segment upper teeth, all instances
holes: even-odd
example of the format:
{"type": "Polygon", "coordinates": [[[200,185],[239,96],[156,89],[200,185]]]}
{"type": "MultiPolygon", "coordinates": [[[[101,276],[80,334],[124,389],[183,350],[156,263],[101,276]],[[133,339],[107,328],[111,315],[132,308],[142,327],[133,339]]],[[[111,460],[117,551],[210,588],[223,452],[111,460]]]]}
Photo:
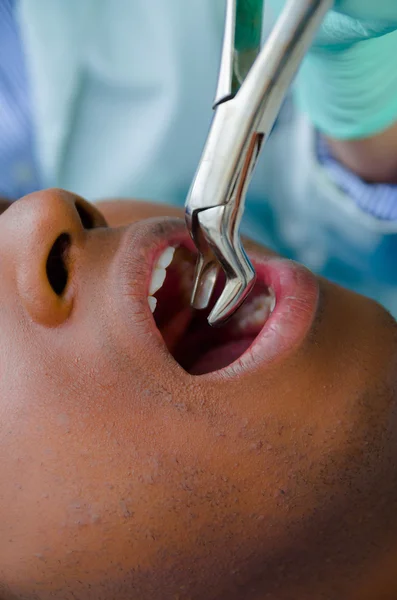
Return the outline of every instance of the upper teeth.
{"type": "Polygon", "coordinates": [[[166,269],[161,267],[155,267],[153,271],[151,281],[149,287],[149,296],[153,296],[162,286],[165,280],[166,276],[166,269]]]}
{"type": "Polygon", "coordinates": [[[159,257],[155,266],[155,268],[157,267],[161,267],[165,269],[170,265],[173,259],[175,251],[175,247],[167,247],[159,257]]]}
{"type": "Polygon", "coordinates": [[[166,276],[166,271],[167,267],[171,264],[175,251],[175,247],[167,247],[158,258],[154,266],[150,283],[149,288],[148,302],[152,313],[156,310],[157,299],[152,296],[161,288],[164,283],[166,276]]]}
{"type": "Polygon", "coordinates": [[[151,310],[151,311],[153,314],[156,308],[157,302],[157,298],[156,298],[152,296],[148,296],[148,300],[149,306],[151,310]]]}

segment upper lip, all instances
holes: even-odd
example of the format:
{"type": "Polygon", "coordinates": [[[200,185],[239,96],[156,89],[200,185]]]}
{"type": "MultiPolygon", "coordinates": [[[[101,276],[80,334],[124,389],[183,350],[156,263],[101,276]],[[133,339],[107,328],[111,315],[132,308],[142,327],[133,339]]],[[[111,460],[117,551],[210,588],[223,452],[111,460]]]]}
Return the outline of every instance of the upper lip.
{"type": "MultiPolygon", "coordinates": [[[[225,375],[238,375],[280,359],[304,341],[316,315],[319,296],[319,285],[314,275],[302,266],[288,260],[266,256],[255,250],[249,254],[257,272],[257,277],[274,290],[276,298],[275,309],[251,346],[236,362],[221,370],[200,377],[217,377],[225,375]]],[[[148,290],[154,264],[161,253],[168,246],[184,246],[195,252],[193,243],[182,220],[162,217],[161,219],[150,219],[133,224],[126,230],[118,254],[117,262],[124,286],[128,288],[128,303],[132,312],[132,319],[139,320],[140,328],[135,333],[146,338],[149,345],[154,332],[159,334],[148,305],[148,290]]]]}

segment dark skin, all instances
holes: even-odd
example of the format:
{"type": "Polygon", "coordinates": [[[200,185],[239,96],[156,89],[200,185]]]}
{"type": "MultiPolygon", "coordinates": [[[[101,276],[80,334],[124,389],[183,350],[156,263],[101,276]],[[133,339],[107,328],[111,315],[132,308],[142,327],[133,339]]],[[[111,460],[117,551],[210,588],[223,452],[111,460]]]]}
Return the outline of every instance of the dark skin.
{"type": "MultiPolygon", "coordinates": [[[[6,210],[0,219],[1,271],[0,414],[0,600],[188,600],[269,600],[394,600],[397,596],[397,426],[396,385],[397,333],[395,321],[378,304],[321,280],[318,304],[308,297],[296,308],[304,313],[317,306],[298,345],[279,351],[270,361],[194,377],[183,370],[166,349],[146,303],[138,299],[147,277],[143,257],[154,239],[182,235],[180,221],[163,219],[180,213],[170,207],[131,202],[99,205],[111,226],[133,223],[127,228],[109,228],[98,211],[73,195],[54,189],[28,196],[6,210]],[[54,240],[65,230],[71,237],[69,282],[62,298],[49,285],[45,265],[54,240]],[[119,279],[120,254],[127,237],[137,252],[133,282],[127,289],[119,279]]],[[[251,256],[266,257],[269,252],[251,244],[251,256]]]]}
{"type": "Polygon", "coordinates": [[[397,123],[393,123],[392,126],[374,136],[368,138],[355,140],[347,140],[327,139],[330,145],[334,154],[340,162],[359,176],[366,181],[374,183],[388,183],[395,184],[397,181],[397,123]]]}
{"type": "Polygon", "coordinates": [[[0,214],[1,214],[7,209],[10,204],[9,200],[5,199],[7,198],[0,197],[0,214]]]}

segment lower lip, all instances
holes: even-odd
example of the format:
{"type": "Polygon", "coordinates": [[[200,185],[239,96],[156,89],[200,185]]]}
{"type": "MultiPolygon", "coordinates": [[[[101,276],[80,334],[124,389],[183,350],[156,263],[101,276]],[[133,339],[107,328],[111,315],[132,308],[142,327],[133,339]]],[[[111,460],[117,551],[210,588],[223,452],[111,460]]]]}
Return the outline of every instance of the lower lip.
{"type": "Polygon", "coordinates": [[[319,285],[314,275],[304,267],[291,261],[277,258],[265,259],[250,254],[258,279],[274,290],[276,301],[275,307],[264,326],[248,349],[234,362],[220,371],[208,375],[213,376],[225,374],[241,374],[261,367],[265,364],[282,360],[304,342],[311,328],[317,312],[319,297],[319,285]]]}

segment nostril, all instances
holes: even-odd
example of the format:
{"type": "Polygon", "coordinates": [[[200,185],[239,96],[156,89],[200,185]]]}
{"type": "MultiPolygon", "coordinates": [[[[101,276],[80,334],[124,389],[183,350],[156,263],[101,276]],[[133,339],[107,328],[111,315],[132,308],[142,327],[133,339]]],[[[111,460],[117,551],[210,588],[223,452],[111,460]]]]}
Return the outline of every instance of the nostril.
{"type": "Polygon", "coordinates": [[[68,280],[68,272],[67,263],[68,253],[71,243],[71,239],[70,235],[66,233],[62,233],[55,241],[48,256],[46,267],[47,277],[50,284],[55,293],[59,296],[61,296],[65,290],[68,280]]]}
{"type": "Polygon", "coordinates": [[[81,202],[77,201],[75,204],[76,209],[82,224],[83,228],[88,230],[92,229],[96,226],[94,217],[91,213],[81,202]]]}

